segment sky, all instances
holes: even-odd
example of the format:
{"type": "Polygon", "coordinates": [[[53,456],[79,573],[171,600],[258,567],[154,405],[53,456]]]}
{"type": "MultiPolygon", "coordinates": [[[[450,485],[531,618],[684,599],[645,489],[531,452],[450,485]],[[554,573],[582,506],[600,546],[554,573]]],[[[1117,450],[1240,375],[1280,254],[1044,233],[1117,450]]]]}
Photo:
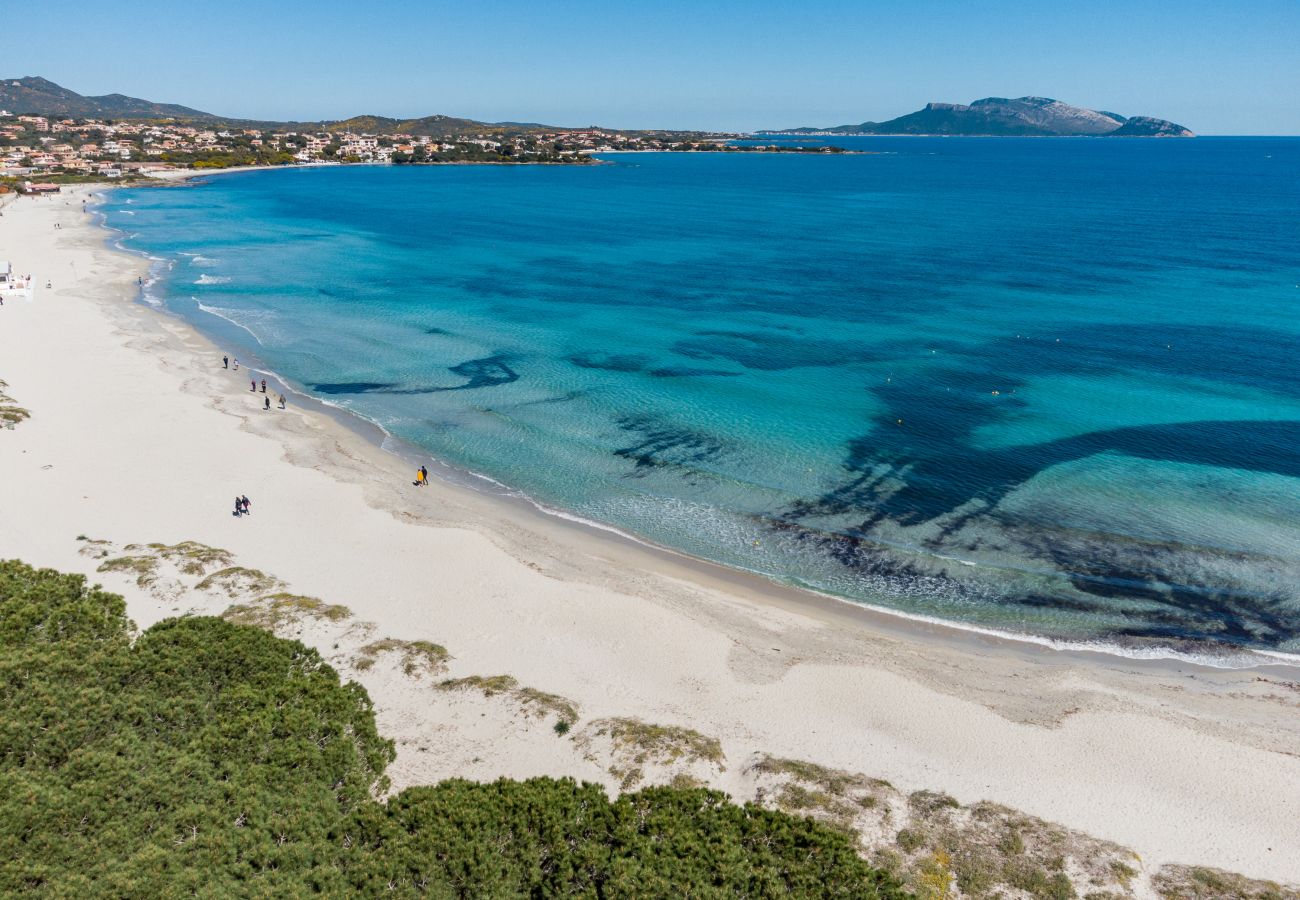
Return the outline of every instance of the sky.
{"type": "Polygon", "coordinates": [[[309,120],[369,113],[405,118],[439,113],[485,120],[616,127],[745,130],[882,121],[917,109],[932,100],[967,102],[981,97],[1039,95],[1097,109],[1171,119],[1203,134],[1300,134],[1300,0],[1130,0],[1126,2],[934,2],[930,0],[638,0],[424,0],[420,2],[225,0],[219,4],[43,0],[33,36],[6,40],[0,77],[40,75],[82,94],[122,93],[235,117],[309,120]]]}

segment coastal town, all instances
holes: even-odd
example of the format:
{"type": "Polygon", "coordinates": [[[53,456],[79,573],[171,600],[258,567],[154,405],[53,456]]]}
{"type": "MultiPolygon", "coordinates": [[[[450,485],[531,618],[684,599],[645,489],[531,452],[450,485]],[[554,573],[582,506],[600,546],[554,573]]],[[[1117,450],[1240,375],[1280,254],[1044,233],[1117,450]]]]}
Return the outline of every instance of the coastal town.
{"type": "Polygon", "coordinates": [[[339,130],[337,125],[302,129],[200,125],[163,121],[142,121],[14,115],[0,109],[0,183],[17,182],[21,188],[34,178],[48,182],[149,177],[183,169],[218,169],[239,166],[274,166],[364,163],[412,164],[445,163],[524,163],[579,164],[590,162],[592,154],[635,151],[804,152],[835,153],[846,152],[835,147],[737,146],[732,141],[743,136],[686,132],[623,132],[605,129],[549,130],[534,126],[469,128],[440,135],[339,130]]]}

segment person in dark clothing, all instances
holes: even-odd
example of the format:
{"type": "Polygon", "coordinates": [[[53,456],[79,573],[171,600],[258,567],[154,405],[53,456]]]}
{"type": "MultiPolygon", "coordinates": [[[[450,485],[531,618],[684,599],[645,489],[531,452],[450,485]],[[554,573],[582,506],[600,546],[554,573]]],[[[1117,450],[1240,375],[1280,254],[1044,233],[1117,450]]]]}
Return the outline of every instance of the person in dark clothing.
{"type": "Polygon", "coordinates": [[[229,369],[229,358],[227,355],[223,355],[223,368],[229,369]]]}
{"type": "Polygon", "coordinates": [[[257,389],[255,380],[250,380],[250,392],[256,392],[257,389]]]}
{"type": "Polygon", "coordinates": [[[242,501],[241,497],[237,496],[235,500],[235,506],[233,514],[237,517],[241,516],[243,511],[242,501]]]}
{"type": "Polygon", "coordinates": [[[269,396],[264,397],[264,410],[270,410],[270,401],[269,396]]]}
{"type": "Polygon", "coordinates": [[[245,495],[241,497],[241,502],[244,515],[251,514],[250,501],[248,497],[245,495]]]}
{"type": "Polygon", "coordinates": [[[261,392],[265,394],[267,386],[265,378],[261,380],[261,392]]]}

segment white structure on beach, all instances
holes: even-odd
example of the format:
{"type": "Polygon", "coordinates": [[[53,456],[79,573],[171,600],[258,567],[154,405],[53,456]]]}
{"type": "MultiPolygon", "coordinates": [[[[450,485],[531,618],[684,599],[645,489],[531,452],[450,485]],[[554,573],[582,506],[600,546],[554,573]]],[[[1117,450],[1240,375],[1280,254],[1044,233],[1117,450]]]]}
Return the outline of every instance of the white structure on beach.
{"type": "Polygon", "coordinates": [[[20,292],[25,296],[30,296],[28,280],[21,276],[15,275],[12,270],[12,266],[8,261],[0,260],[0,299],[20,292]]]}

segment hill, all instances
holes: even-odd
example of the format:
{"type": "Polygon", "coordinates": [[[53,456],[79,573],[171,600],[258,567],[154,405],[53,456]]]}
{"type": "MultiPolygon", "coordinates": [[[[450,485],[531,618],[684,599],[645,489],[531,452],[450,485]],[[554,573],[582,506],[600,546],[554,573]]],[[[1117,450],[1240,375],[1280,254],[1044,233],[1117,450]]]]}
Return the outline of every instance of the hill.
{"type": "Polygon", "coordinates": [[[471,132],[506,134],[516,134],[540,131],[556,131],[557,127],[531,123],[517,123],[513,122],[491,123],[443,115],[435,115],[412,119],[400,119],[371,115],[363,115],[345,119],[318,123],[324,130],[332,132],[361,132],[371,134],[407,134],[440,138],[446,138],[471,132]]]}
{"type": "Polygon", "coordinates": [[[176,104],[163,104],[115,93],[99,96],[83,96],[37,75],[0,81],[0,108],[15,114],[93,118],[160,118],[217,119],[211,114],[176,104]]]}
{"type": "Polygon", "coordinates": [[[1049,98],[1028,96],[1014,99],[986,98],[967,104],[931,102],[921,110],[884,122],[867,122],[822,128],[806,127],[771,133],[802,134],[815,133],[888,135],[1035,136],[1194,136],[1190,130],[1169,121],[1143,116],[1127,118],[1118,114],[1074,106],[1049,98]]]}
{"type": "Polygon", "coordinates": [[[223,116],[175,104],[164,104],[116,93],[100,96],[84,96],[38,76],[0,80],[0,108],[15,114],[54,117],[125,119],[171,119],[199,124],[278,129],[303,129],[342,132],[356,131],[374,134],[411,134],[442,138],[473,132],[516,135],[544,131],[555,131],[557,127],[531,123],[488,123],[470,119],[439,115],[410,119],[400,119],[374,115],[361,115],[345,119],[316,121],[265,121],[223,116]]]}

